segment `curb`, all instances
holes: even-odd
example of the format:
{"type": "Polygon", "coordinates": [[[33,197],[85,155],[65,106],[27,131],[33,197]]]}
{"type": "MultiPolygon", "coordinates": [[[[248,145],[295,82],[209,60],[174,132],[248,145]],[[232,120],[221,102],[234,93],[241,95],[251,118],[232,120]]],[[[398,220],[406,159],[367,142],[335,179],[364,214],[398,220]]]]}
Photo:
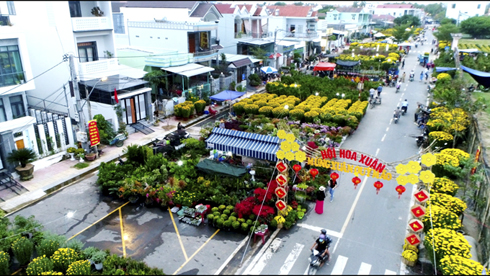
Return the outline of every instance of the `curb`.
{"type": "MultiPolygon", "coordinates": [[[[76,183],[83,178],[88,175],[97,171],[100,165],[101,161],[98,161],[99,163],[92,167],[87,168],[83,170],[78,174],[76,176],[68,177],[60,181],[62,182],[54,183],[41,189],[29,192],[33,192],[41,190],[46,194],[42,196],[33,200],[22,203],[9,210],[4,210],[7,216],[38,202],[56,192],[64,188],[76,183]]],[[[207,118],[212,116],[210,114],[206,114],[197,118],[193,121],[189,122],[186,127],[190,127],[204,120],[209,119],[207,118]]],[[[119,157],[119,156],[109,160],[102,161],[106,163],[116,161],[119,157]]],[[[164,133],[165,135],[174,131],[175,130],[165,131],[164,133]]],[[[148,145],[152,142],[151,142],[139,144],[142,145],[148,145]]],[[[224,108],[218,110],[218,114],[222,112],[224,108]]]]}

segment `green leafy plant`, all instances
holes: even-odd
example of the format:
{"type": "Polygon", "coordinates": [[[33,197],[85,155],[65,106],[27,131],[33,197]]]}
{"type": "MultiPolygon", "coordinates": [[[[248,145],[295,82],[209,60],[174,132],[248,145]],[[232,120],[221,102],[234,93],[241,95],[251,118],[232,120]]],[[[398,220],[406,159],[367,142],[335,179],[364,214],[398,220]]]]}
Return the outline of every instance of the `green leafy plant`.
{"type": "Polygon", "coordinates": [[[54,269],[54,265],[52,260],[51,260],[47,257],[43,255],[37,258],[36,258],[31,262],[29,264],[26,270],[27,275],[42,275],[43,272],[51,271],[54,269]]]}
{"type": "Polygon", "coordinates": [[[90,260],[95,253],[99,251],[101,251],[97,248],[92,246],[90,247],[86,247],[88,248],[84,249],[82,255],[84,259],[90,260]]]}
{"type": "Polygon", "coordinates": [[[69,147],[67,150],[68,153],[75,153],[76,149],[75,147],[69,147]]]}
{"type": "Polygon", "coordinates": [[[107,256],[106,252],[102,251],[97,251],[99,252],[96,252],[92,255],[91,260],[95,263],[103,263],[107,256]]]}
{"type": "Polygon", "coordinates": [[[67,244],[67,248],[71,248],[71,249],[75,250],[75,251],[80,257],[82,254],[84,245],[86,244],[77,239],[71,239],[67,244]]]}
{"type": "Polygon", "coordinates": [[[7,253],[3,251],[0,251],[0,274],[3,275],[10,275],[10,268],[9,270],[10,262],[10,255],[7,253]]]}
{"type": "Polygon", "coordinates": [[[44,232],[43,234],[43,238],[40,242],[36,247],[37,254],[40,256],[45,256],[49,258],[56,252],[59,248],[64,246],[66,242],[66,237],[62,235],[59,235],[53,234],[49,232],[44,232]]]}
{"type": "Polygon", "coordinates": [[[87,260],[81,260],[71,263],[67,270],[66,275],[90,275],[91,273],[91,265],[89,261],[87,260]]]}
{"type": "Polygon", "coordinates": [[[68,248],[61,248],[54,252],[54,253],[51,259],[53,262],[55,271],[59,271],[60,272],[65,273],[70,265],[71,264],[76,261],[77,261],[79,257],[75,250],[68,248]]]}
{"type": "Polygon", "coordinates": [[[19,237],[12,245],[12,250],[14,254],[20,265],[25,265],[30,262],[33,251],[33,243],[28,239],[24,237],[19,237]]]}
{"type": "Polygon", "coordinates": [[[112,123],[111,123],[105,119],[103,115],[99,114],[98,114],[93,117],[97,122],[97,126],[99,130],[99,135],[101,143],[106,144],[104,145],[109,145],[111,140],[116,136],[112,123]]]}
{"type": "Polygon", "coordinates": [[[19,163],[22,168],[26,167],[27,164],[33,161],[36,157],[36,153],[31,149],[27,148],[22,148],[24,149],[14,150],[7,156],[7,161],[13,164],[15,164],[19,163]]]}
{"type": "Polygon", "coordinates": [[[84,162],[82,163],[78,163],[74,165],[74,168],[81,169],[88,167],[89,165],[90,164],[84,162]]]}

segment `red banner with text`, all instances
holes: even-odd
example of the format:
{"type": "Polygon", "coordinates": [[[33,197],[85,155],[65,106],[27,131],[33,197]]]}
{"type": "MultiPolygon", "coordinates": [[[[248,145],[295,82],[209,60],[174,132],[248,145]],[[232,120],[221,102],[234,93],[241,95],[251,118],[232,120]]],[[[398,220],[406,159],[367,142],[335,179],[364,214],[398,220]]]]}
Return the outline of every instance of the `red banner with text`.
{"type": "Polygon", "coordinates": [[[91,147],[100,144],[100,140],[99,131],[97,126],[97,122],[96,120],[92,120],[88,122],[90,145],[91,147]]]}

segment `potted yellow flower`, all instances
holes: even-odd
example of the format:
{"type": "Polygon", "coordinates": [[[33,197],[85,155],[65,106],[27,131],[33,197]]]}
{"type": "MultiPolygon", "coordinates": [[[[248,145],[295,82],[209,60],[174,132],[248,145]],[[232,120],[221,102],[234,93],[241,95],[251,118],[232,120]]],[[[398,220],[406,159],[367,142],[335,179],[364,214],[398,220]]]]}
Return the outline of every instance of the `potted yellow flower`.
{"type": "Polygon", "coordinates": [[[408,250],[403,251],[402,255],[403,259],[402,257],[403,264],[404,263],[408,266],[414,266],[418,258],[418,257],[417,253],[411,250],[407,249],[408,250]]]}

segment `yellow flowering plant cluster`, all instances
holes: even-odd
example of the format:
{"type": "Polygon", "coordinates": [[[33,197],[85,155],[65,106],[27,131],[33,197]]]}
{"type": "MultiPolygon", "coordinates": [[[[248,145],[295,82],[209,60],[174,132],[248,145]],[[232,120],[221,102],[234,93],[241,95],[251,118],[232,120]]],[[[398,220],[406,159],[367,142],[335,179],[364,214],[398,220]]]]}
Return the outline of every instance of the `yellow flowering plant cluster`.
{"type": "Polygon", "coordinates": [[[21,265],[25,265],[28,264],[31,259],[31,258],[33,251],[33,244],[30,240],[25,237],[20,237],[12,243],[12,250],[16,258],[21,265]]]}
{"type": "Polygon", "coordinates": [[[409,250],[404,250],[402,253],[402,257],[411,262],[413,262],[417,261],[418,257],[417,253],[415,251],[409,250]]]}
{"type": "Polygon", "coordinates": [[[470,156],[469,154],[462,150],[453,148],[448,148],[443,150],[439,153],[450,155],[457,158],[460,163],[465,160],[469,158],[470,156]]]}
{"type": "Polygon", "coordinates": [[[350,114],[355,116],[360,120],[362,116],[364,116],[366,109],[368,105],[368,101],[356,101],[351,105],[347,111],[350,114]]]}
{"type": "Polygon", "coordinates": [[[433,140],[437,139],[438,141],[443,142],[449,142],[453,140],[453,136],[450,134],[446,132],[442,131],[433,131],[429,133],[429,138],[433,140]]]}
{"type": "Polygon", "coordinates": [[[175,105],[174,110],[175,114],[177,117],[188,118],[192,115],[193,115],[195,109],[194,104],[192,101],[184,101],[186,102],[175,105]]]}
{"type": "Polygon", "coordinates": [[[67,270],[66,275],[90,275],[91,273],[91,265],[89,261],[87,260],[80,260],[70,264],[70,265],[67,270]]]}
{"type": "MultiPolygon", "coordinates": [[[[484,270],[483,265],[473,260],[459,256],[455,256],[447,255],[440,260],[440,266],[442,270],[443,275],[481,275],[484,270]]],[[[488,275],[489,271],[485,268],[485,274],[488,275]]]]}
{"type": "Polygon", "coordinates": [[[423,221],[424,225],[424,229],[430,229],[431,227],[436,228],[441,228],[455,230],[459,230],[462,226],[461,222],[456,214],[443,207],[439,207],[438,205],[428,205],[426,208],[428,214],[424,216],[423,221]],[[430,217],[429,213],[432,213],[432,226],[431,224],[430,217]]]}
{"type": "Polygon", "coordinates": [[[459,186],[451,180],[447,178],[435,178],[433,183],[429,184],[429,190],[431,194],[434,193],[443,193],[449,195],[454,196],[459,188],[459,186]]]}
{"type": "Polygon", "coordinates": [[[436,165],[440,165],[442,166],[446,165],[450,165],[454,167],[459,167],[459,162],[458,158],[455,157],[447,154],[437,153],[435,154],[436,158],[436,165]]]}
{"type": "Polygon", "coordinates": [[[439,49],[443,49],[447,46],[451,47],[451,42],[449,41],[441,40],[443,41],[439,41],[439,49]]]}
{"type": "Polygon", "coordinates": [[[73,249],[69,248],[60,248],[55,252],[51,258],[53,262],[55,271],[66,272],[70,264],[71,264],[79,259],[79,257],[77,253],[73,249]]]}
{"type": "Polygon", "coordinates": [[[389,50],[395,50],[399,47],[398,46],[397,44],[390,44],[377,42],[365,43],[361,43],[355,42],[350,44],[350,47],[354,47],[357,48],[362,46],[364,48],[376,48],[379,46],[380,49],[385,49],[387,44],[388,46],[389,44],[389,50]]]}
{"type": "Polygon", "coordinates": [[[3,251],[0,251],[0,274],[3,275],[10,275],[10,268],[9,270],[10,264],[10,255],[7,253],[3,251]]]}
{"type": "Polygon", "coordinates": [[[274,218],[278,224],[283,224],[285,222],[285,218],[281,215],[279,215],[274,218]]]}
{"type": "Polygon", "coordinates": [[[418,249],[417,246],[412,245],[407,242],[407,240],[405,240],[405,242],[403,246],[403,250],[410,250],[415,252],[418,253],[418,249]]]}
{"type": "Polygon", "coordinates": [[[47,272],[43,272],[39,275],[63,275],[63,273],[54,271],[45,271],[47,272]]]}
{"type": "Polygon", "coordinates": [[[468,128],[470,121],[467,113],[463,109],[459,108],[455,108],[450,110],[446,107],[436,107],[431,110],[431,118],[426,125],[429,126],[431,131],[437,130],[438,131],[444,131],[453,135],[456,131],[460,132],[464,131],[468,128]]]}
{"type": "Polygon", "coordinates": [[[307,112],[315,108],[320,108],[324,105],[323,104],[327,102],[328,98],[329,97],[323,96],[310,95],[307,99],[296,106],[295,109],[301,109],[307,112]]]}
{"type": "Polygon", "coordinates": [[[428,252],[427,255],[432,262],[437,261],[438,269],[441,269],[440,264],[441,266],[440,260],[446,256],[459,256],[465,258],[471,258],[470,249],[471,247],[467,241],[462,234],[458,233],[454,230],[441,228],[435,228],[429,230],[426,234],[424,240],[424,245],[428,252]],[[433,252],[435,252],[436,260],[433,260],[433,252]]]}
{"type": "Polygon", "coordinates": [[[440,82],[442,79],[442,81],[446,80],[450,80],[452,79],[451,75],[450,75],[446,73],[439,73],[441,74],[437,75],[437,78],[440,82]]]}
{"type": "Polygon", "coordinates": [[[54,269],[54,265],[53,261],[44,255],[39,257],[38,257],[31,261],[28,266],[26,270],[27,275],[39,275],[43,272],[51,271],[54,269]]]}
{"type": "Polygon", "coordinates": [[[432,204],[446,209],[451,212],[452,212],[458,216],[459,216],[466,210],[467,206],[465,202],[458,198],[454,197],[453,196],[441,193],[432,193],[429,200],[428,200],[427,204],[432,204]]]}

